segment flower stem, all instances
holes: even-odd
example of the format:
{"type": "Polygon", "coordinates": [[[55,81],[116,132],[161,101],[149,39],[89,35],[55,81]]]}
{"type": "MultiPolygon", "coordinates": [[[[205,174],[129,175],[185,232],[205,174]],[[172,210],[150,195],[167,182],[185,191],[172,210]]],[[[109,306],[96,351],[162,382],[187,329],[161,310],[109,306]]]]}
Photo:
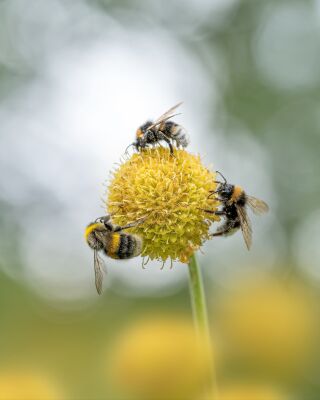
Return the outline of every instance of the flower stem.
{"type": "Polygon", "coordinates": [[[190,293],[194,320],[199,338],[207,348],[209,360],[209,368],[210,380],[209,384],[210,388],[210,399],[216,399],[217,395],[215,371],[212,355],[212,348],[208,320],[207,310],[204,289],[201,271],[195,253],[190,258],[188,266],[189,268],[189,275],[190,293]]]}
{"type": "Polygon", "coordinates": [[[208,331],[208,322],[206,304],[202,277],[200,268],[197,259],[194,253],[190,258],[188,266],[189,266],[190,291],[191,293],[192,304],[194,319],[198,330],[203,331],[208,331]]]}

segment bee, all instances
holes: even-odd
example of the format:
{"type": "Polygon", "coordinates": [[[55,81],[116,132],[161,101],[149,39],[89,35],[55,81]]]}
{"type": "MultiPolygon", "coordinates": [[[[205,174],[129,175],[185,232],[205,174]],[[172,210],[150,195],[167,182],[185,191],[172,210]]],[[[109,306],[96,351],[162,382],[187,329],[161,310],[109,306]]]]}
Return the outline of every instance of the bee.
{"type": "Polygon", "coordinates": [[[240,227],[242,232],[245,243],[249,251],[252,243],[252,229],[250,220],[247,214],[246,206],[249,206],[254,213],[258,215],[265,213],[270,209],[265,202],[254,197],[247,195],[243,189],[239,186],[227,183],[225,178],[219,171],[215,171],[222,177],[223,182],[217,181],[218,186],[215,191],[210,191],[209,197],[217,194],[217,199],[221,202],[223,206],[221,210],[215,211],[209,210],[205,210],[206,212],[221,216],[225,218],[225,222],[218,228],[216,232],[209,236],[226,236],[235,233],[240,227]]]}
{"type": "Polygon", "coordinates": [[[114,259],[128,259],[141,255],[143,242],[140,236],[123,232],[125,230],[135,226],[144,221],[144,217],[133,223],[130,223],[122,227],[115,225],[111,222],[111,215],[107,215],[99,218],[87,226],[85,232],[85,238],[89,246],[94,252],[94,262],[95,284],[98,294],[101,294],[102,290],[103,273],[101,269],[105,269],[103,260],[99,255],[100,250],[106,255],[114,259]]]}
{"type": "Polygon", "coordinates": [[[127,149],[131,146],[135,147],[137,151],[144,149],[161,141],[165,141],[169,146],[171,155],[173,153],[173,143],[175,143],[176,147],[180,147],[180,146],[184,148],[188,146],[189,140],[186,132],[184,128],[173,121],[168,121],[177,114],[172,114],[182,103],[180,102],[171,108],[154,121],[147,121],[137,129],[136,134],[136,141],[127,147],[127,149]]]}

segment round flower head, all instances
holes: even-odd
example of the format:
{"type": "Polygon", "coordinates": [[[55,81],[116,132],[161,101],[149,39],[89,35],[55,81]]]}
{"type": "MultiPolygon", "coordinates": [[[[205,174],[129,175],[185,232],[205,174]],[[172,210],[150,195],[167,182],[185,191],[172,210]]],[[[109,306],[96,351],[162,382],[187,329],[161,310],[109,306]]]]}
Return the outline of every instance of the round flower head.
{"type": "Polygon", "coordinates": [[[180,315],[159,315],[147,316],[131,324],[118,338],[112,346],[112,354],[108,350],[107,371],[111,373],[115,386],[135,398],[140,399],[156,400],[164,399],[168,400],[183,399],[187,400],[195,399],[198,394],[202,393],[208,379],[208,357],[207,348],[202,341],[198,340],[192,321],[180,315]]]}
{"type": "Polygon", "coordinates": [[[132,228],[132,232],[141,235],[144,241],[143,256],[165,261],[169,258],[186,263],[191,255],[209,238],[209,230],[211,223],[219,218],[213,214],[205,213],[203,209],[215,210],[218,205],[216,200],[208,197],[210,190],[214,190],[216,186],[216,174],[203,166],[199,156],[195,156],[183,150],[176,149],[173,156],[168,149],[159,147],[157,148],[147,149],[135,154],[115,171],[109,189],[109,196],[107,202],[107,211],[113,215],[113,219],[116,224],[123,225],[144,218],[143,222],[132,228]]]}

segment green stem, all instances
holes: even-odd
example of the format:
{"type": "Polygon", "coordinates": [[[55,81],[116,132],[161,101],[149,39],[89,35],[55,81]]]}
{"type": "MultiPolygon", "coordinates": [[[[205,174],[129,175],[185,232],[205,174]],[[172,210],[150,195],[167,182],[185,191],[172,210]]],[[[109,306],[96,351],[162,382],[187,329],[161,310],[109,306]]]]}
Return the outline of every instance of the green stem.
{"type": "Polygon", "coordinates": [[[199,338],[207,347],[209,358],[209,368],[210,380],[209,384],[210,388],[210,399],[216,399],[217,395],[215,371],[212,355],[212,347],[208,319],[206,303],[203,282],[201,271],[195,253],[190,258],[188,266],[189,268],[189,275],[190,293],[194,320],[199,338]]]}
{"type": "Polygon", "coordinates": [[[190,288],[192,305],[194,318],[197,328],[201,331],[208,331],[208,321],[206,304],[202,277],[200,268],[194,253],[189,260],[189,270],[190,288]]]}

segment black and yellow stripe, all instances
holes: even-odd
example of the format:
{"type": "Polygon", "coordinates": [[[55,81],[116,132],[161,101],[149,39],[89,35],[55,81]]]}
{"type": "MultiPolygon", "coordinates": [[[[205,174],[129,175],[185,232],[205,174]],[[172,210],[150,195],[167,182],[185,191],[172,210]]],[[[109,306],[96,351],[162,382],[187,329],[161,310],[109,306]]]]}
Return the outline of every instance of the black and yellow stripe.
{"type": "Polygon", "coordinates": [[[137,245],[135,236],[130,235],[125,233],[113,233],[107,251],[107,255],[115,259],[127,259],[135,256],[135,252],[137,245]]]}
{"type": "Polygon", "coordinates": [[[84,237],[85,235],[85,240],[88,241],[88,238],[90,234],[96,230],[98,230],[102,228],[103,226],[103,224],[96,222],[90,224],[86,227],[84,237]]]}

